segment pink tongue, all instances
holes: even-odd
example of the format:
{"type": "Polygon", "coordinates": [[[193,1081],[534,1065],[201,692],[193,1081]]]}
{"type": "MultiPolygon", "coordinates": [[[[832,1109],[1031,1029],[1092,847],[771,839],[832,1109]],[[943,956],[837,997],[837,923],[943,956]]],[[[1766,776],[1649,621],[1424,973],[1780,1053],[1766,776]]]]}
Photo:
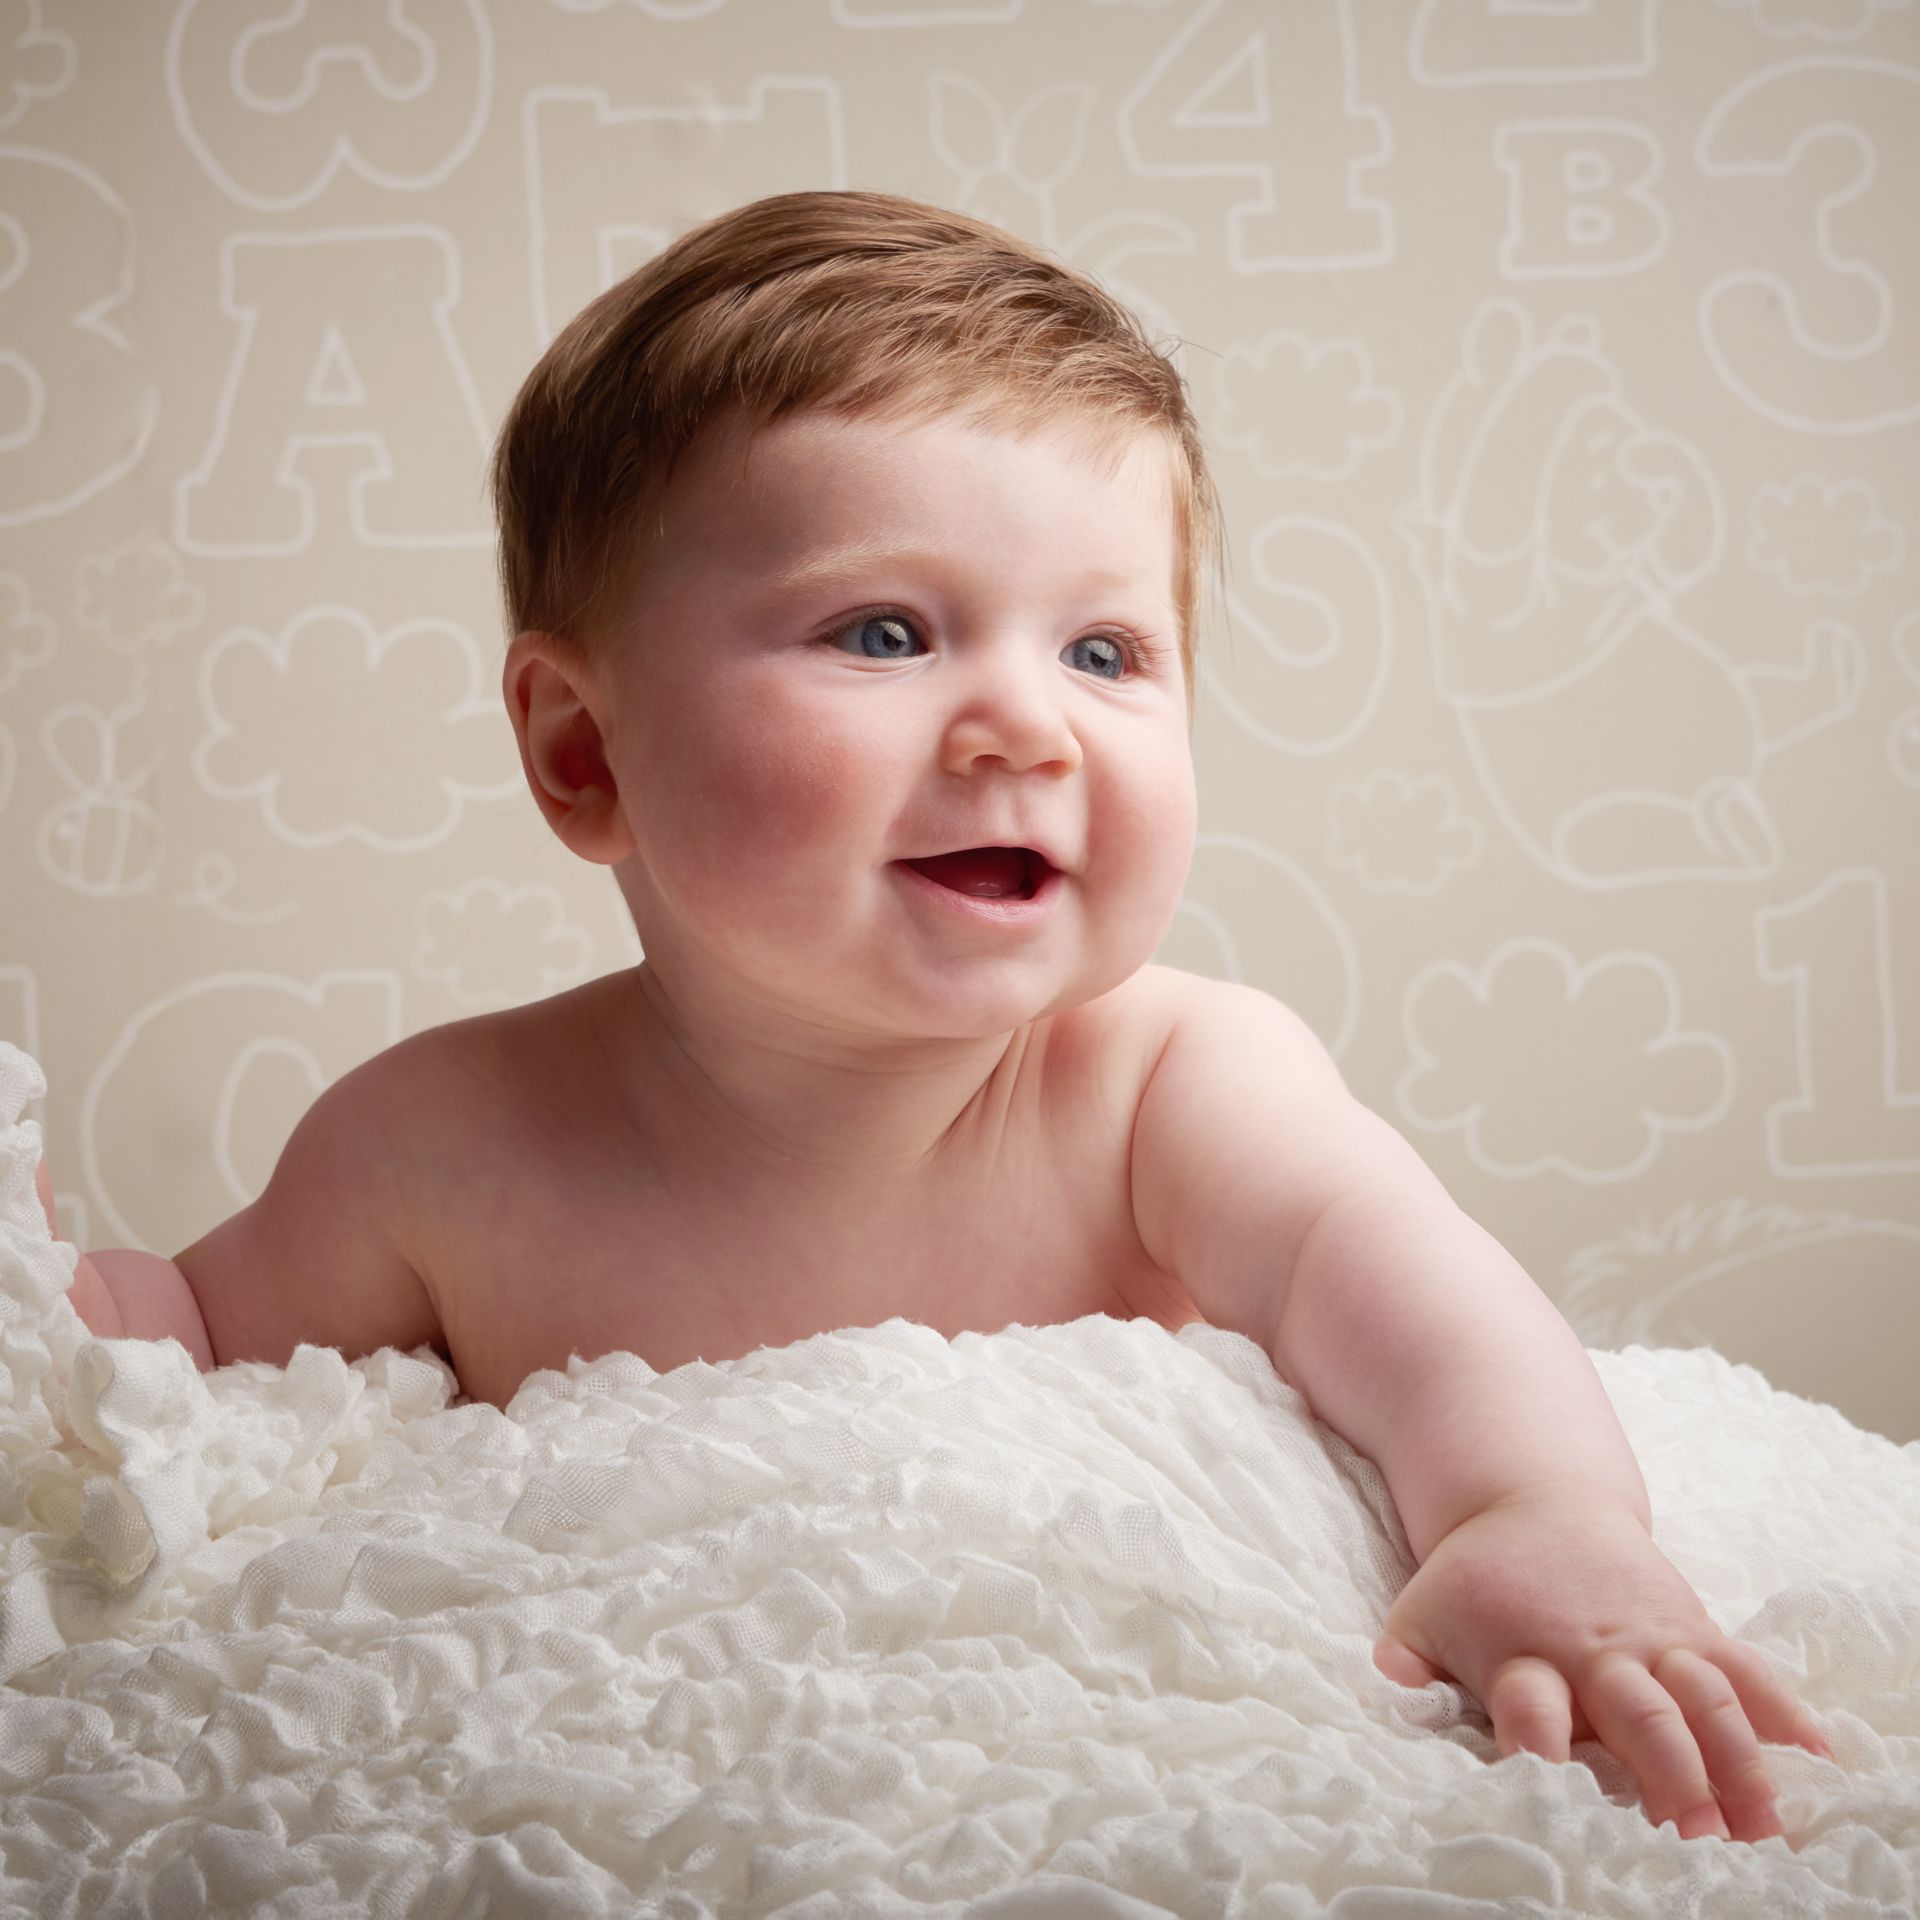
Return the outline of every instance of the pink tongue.
{"type": "Polygon", "coordinates": [[[910,866],[955,891],[979,897],[1004,897],[1023,893],[1026,857],[1019,849],[977,848],[905,862],[910,866]]]}

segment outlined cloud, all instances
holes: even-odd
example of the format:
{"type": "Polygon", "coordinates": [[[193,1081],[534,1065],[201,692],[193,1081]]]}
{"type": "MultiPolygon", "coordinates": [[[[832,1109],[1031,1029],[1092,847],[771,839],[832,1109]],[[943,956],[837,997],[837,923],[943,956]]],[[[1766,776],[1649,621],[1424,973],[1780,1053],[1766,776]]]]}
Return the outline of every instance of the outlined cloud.
{"type": "Polygon", "coordinates": [[[521,785],[520,771],[486,777],[502,764],[509,722],[493,698],[477,645],[465,628],[443,620],[411,620],[381,632],[357,609],[331,604],[307,610],[274,635],[246,627],[222,635],[206,649],[199,676],[200,699],[210,726],[195,748],[193,770],[211,796],[226,800],[256,800],[268,830],[291,847],[318,848],[352,840],[387,853],[418,852],[440,844],[456,831],[468,800],[508,798],[521,785]]]}
{"type": "Polygon", "coordinates": [[[1904,561],[1907,543],[1903,530],[1886,514],[1875,487],[1858,479],[1838,480],[1805,471],[1781,483],[1759,487],[1751,502],[1747,563],[1791,596],[1829,595],[1850,599],[1866,593],[1876,577],[1896,573],[1904,561]]]}
{"type": "Polygon", "coordinates": [[[1220,448],[1244,451],[1255,468],[1269,478],[1298,477],[1329,483],[1352,476],[1367,455],[1397,443],[1402,431],[1402,411],[1397,395],[1378,381],[1366,344],[1354,339],[1311,339],[1296,330],[1276,330],[1250,345],[1231,348],[1214,372],[1218,400],[1211,435],[1220,448]]]}
{"type": "Polygon", "coordinates": [[[1731,1111],[1736,1081],[1735,1052],[1722,1035],[1682,1025],[1680,985],[1670,965],[1656,954],[1616,952],[1581,965],[1562,944],[1537,937],[1502,942],[1477,970],[1449,960],[1420,970],[1407,987],[1402,1019],[1414,1063],[1397,1084],[1397,1108],[1424,1131],[1458,1131],[1475,1166],[1508,1179],[1555,1173],[1585,1184],[1626,1181],[1653,1165],[1668,1134],[1701,1131],[1718,1123],[1731,1111]]]}
{"type": "Polygon", "coordinates": [[[593,943],[586,931],[570,921],[564,901],[555,889],[539,884],[516,887],[484,874],[451,889],[430,889],[417,904],[413,968],[422,981],[445,986],[457,1001],[477,1008],[524,1004],[585,980],[593,966],[593,943]]]}
{"type": "Polygon", "coordinates": [[[1415,776],[1393,769],[1377,769],[1360,782],[1340,782],[1327,796],[1326,858],[1332,868],[1352,874],[1364,891],[1427,897],[1439,892],[1451,874],[1478,862],[1485,838],[1480,823],[1464,814],[1452,783],[1437,775],[1415,776]]]}

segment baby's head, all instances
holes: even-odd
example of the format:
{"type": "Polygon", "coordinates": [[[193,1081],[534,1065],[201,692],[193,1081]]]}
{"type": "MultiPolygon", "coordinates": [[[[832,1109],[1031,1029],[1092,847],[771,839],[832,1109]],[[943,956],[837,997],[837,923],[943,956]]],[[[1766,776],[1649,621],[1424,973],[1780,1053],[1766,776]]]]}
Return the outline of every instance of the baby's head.
{"type": "MultiPolygon", "coordinates": [[[[805,191],[757,201],[695,227],[572,319],[525,381],[501,429],[491,470],[510,643],[503,684],[534,798],[565,845],[615,869],[653,969],[729,977],[736,988],[813,979],[793,1000],[822,1013],[821,970],[891,960],[943,1001],[950,1033],[990,1031],[1018,979],[1055,1007],[1091,998],[1150,959],[1177,907],[1192,848],[1195,810],[1189,736],[1202,584],[1225,558],[1219,508],[1181,376],[1120,303],[1048,255],[981,220],[882,193],[805,191]],[[971,846],[1038,847],[1061,872],[1042,920],[994,922],[929,891],[903,861],[971,846]]],[[[874,1005],[872,978],[842,982],[848,1006],[874,1005]]]]}

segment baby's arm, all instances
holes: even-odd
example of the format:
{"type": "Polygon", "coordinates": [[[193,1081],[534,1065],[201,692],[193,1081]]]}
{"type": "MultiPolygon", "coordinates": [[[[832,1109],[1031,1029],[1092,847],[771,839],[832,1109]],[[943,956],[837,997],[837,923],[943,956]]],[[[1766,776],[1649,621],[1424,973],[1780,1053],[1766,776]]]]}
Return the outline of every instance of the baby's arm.
{"type": "MultiPolygon", "coordinates": [[[[82,1320],[98,1338],[178,1339],[202,1372],[242,1359],[285,1365],[299,1343],[337,1347],[350,1359],[381,1349],[441,1345],[440,1320],[430,1293],[396,1243],[408,1143],[433,1137],[420,1112],[432,1041],[423,1033],[358,1066],[326,1089],[298,1122],[261,1196],[171,1259],[131,1249],[79,1255],[70,1297],[82,1320]]],[[[53,1220],[51,1182],[43,1159],[36,1184],[51,1227],[53,1220]]]]}
{"type": "Polygon", "coordinates": [[[1133,1189],[1137,1224],[1150,1255],[1180,1278],[1207,1320],[1253,1337],[1318,1418],[1382,1468],[1417,1561],[1466,1517],[1527,1486],[1561,1485],[1651,1521],[1644,1479],[1595,1369],[1570,1325],[1509,1252],[1460,1208],[1404,1136],[1350,1094],[1336,1065],[1303,1019],[1271,996],[1242,984],[1201,980],[1143,1095],[1133,1138],[1133,1189]]]}
{"type": "Polygon", "coordinates": [[[1419,1567],[1395,1600],[1373,1655],[1378,1670],[1411,1687],[1453,1677],[1483,1704],[1503,1755],[1521,1748],[1566,1762],[1572,1741],[1598,1737],[1635,1772],[1652,1822],[1751,1842],[1783,1832],[1759,1739],[1827,1752],[1817,1724],[1760,1650],[1730,1639],[1655,1544],[1646,1485],[1603,1385],[1577,1335],[1509,1252],[1456,1205],[1406,1141],[1347,1093],[1337,1069],[1307,1025],[1273,998],[1233,983],[1204,982],[1160,1058],[1136,1115],[1133,1155],[1135,1220],[1150,1255],[1180,1278],[1206,1319],[1256,1338],[1317,1417],[1380,1467],[1419,1567]]]}
{"type": "MultiPolygon", "coordinates": [[[[83,1323],[98,1338],[178,1339],[203,1373],[215,1365],[205,1324],[188,1280],[173,1260],[134,1249],[78,1253],[69,1297],[83,1323]]],[[[58,1236],[50,1174],[44,1156],[37,1169],[36,1186],[50,1229],[58,1236]]]]}

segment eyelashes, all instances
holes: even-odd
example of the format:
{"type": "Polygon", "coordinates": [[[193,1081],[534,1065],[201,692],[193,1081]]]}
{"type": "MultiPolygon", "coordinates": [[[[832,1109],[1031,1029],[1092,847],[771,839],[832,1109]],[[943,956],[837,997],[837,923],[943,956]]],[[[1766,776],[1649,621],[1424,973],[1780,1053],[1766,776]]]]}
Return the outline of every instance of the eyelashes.
{"type": "MultiPolygon", "coordinates": [[[[1117,646],[1135,673],[1151,676],[1157,673],[1173,650],[1166,642],[1152,639],[1123,627],[1112,626],[1093,630],[1077,636],[1074,644],[1084,640],[1104,640],[1117,646]]],[[[822,644],[831,646],[868,623],[883,620],[896,621],[923,639],[918,620],[912,615],[896,607],[882,605],[858,612],[821,637],[822,644]]]]}

